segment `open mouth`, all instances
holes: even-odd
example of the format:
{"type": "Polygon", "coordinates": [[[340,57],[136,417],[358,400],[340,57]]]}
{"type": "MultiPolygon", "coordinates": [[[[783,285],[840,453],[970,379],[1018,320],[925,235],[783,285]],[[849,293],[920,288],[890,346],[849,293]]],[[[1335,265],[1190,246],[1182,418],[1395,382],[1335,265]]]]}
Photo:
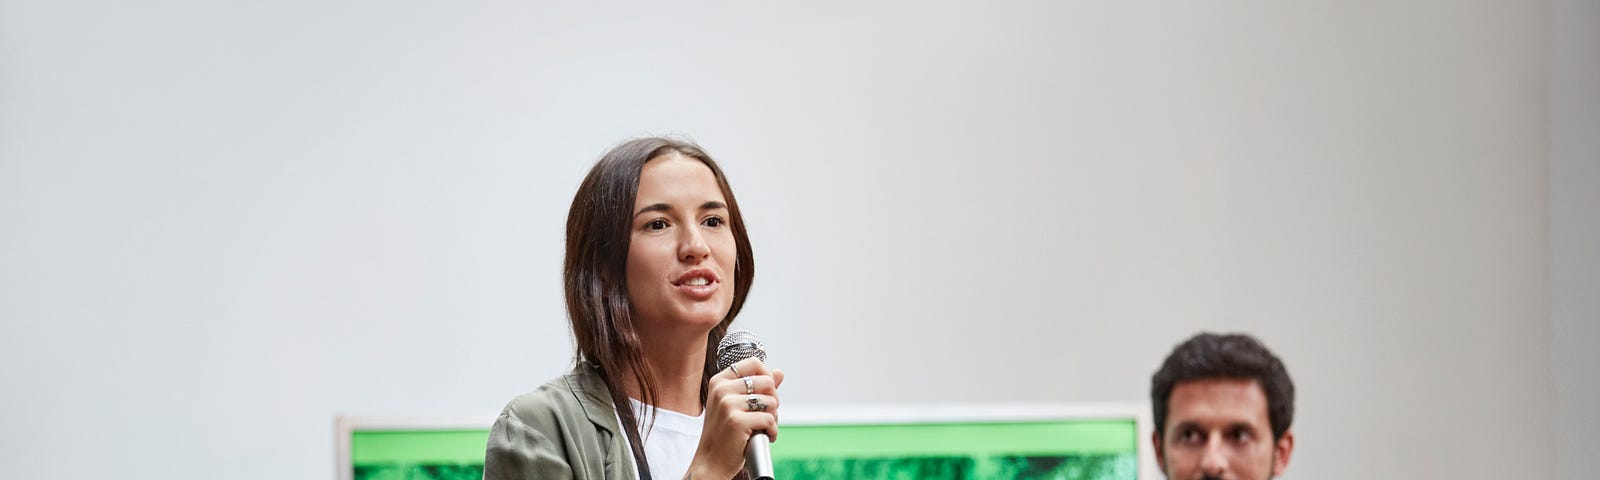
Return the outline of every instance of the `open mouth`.
{"type": "Polygon", "coordinates": [[[689,271],[677,278],[673,283],[678,286],[686,286],[693,287],[706,286],[717,282],[717,277],[711,270],[702,268],[689,271]]]}

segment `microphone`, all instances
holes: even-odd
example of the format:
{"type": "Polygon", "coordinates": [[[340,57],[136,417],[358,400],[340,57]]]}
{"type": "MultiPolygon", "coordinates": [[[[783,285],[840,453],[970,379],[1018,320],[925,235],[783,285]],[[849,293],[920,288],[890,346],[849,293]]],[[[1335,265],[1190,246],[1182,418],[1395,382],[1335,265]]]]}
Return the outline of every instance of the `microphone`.
{"type": "MultiPolygon", "coordinates": [[[[764,363],[767,357],[763,345],[754,334],[742,329],[735,329],[727,332],[717,346],[717,358],[719,370],[725,369],[734,364],[747,358],[756,357],[764,363]]],[[[765,432],[757,432],[749,439],[745,451],[745,466],[752,480],[774,480],[769,437],[765,432]]]]}

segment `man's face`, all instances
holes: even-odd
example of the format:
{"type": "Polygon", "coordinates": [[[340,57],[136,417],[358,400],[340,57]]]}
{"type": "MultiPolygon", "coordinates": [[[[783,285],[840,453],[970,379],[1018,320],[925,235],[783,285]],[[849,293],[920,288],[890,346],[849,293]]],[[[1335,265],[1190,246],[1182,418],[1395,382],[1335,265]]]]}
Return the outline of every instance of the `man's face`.
{"type": "Polygon", "coordinates": [[[1278,475],[1286,468],[1293,446],[1292,433],[1288,432],[1274,442],[1272,435],[1266,396],[1258,381],[1251,379],[1214,378],[1180,382],[1174,388],[1168,400],[1168,416],[1159,435],[1153,436],[1158,460],[1165,475],[1172,480],[1266,480],[1278,475]]]}

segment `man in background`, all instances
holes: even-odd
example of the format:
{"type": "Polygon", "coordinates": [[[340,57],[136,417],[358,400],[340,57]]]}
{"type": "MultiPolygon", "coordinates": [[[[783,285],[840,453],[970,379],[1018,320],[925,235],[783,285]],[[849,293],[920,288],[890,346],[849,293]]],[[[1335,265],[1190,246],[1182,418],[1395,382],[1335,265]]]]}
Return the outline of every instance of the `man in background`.
{"type": "Polygon", "coordinates": [[[1155,430],[1152,438],[1157,459],[1165,475],[1172,480],[1264,480],[1280,475],[1287,466],[1294,447],[1293,434],[1289,430],[1293,415],[1294,386],[1282,362],[1260,342],[1248,335],[1201,333],[1178,345],[1152,377],[1151,397],[1154,413],[1155,430]]]}

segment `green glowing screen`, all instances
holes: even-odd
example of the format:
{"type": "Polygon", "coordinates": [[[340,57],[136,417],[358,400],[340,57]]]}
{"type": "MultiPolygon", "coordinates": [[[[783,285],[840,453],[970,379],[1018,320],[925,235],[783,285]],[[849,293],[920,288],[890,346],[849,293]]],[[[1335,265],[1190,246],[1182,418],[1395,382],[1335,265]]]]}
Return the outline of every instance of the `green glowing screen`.
{"type": "MultiPolygon", "coordinates": [[[[820,479],[1137,479],[1138,429],[1134,419],[1075,419],[1034,421],[784,425],[772,451],[777,477],[785,480],[820,479]]],[[[480,478],[488,429],[382,429],[364,430],[358,427],[350,431],[349,456],[354,480],[476,480],[480,478]]]]}

